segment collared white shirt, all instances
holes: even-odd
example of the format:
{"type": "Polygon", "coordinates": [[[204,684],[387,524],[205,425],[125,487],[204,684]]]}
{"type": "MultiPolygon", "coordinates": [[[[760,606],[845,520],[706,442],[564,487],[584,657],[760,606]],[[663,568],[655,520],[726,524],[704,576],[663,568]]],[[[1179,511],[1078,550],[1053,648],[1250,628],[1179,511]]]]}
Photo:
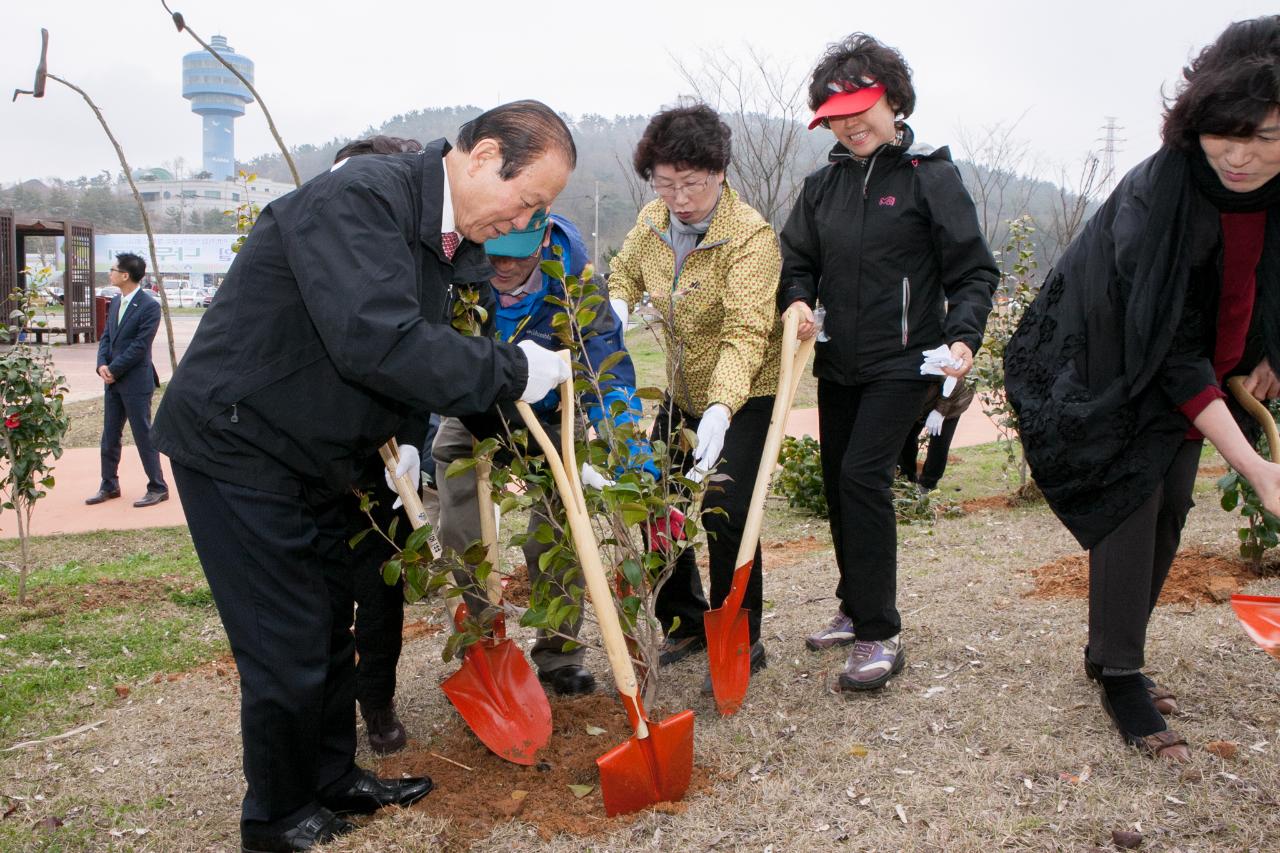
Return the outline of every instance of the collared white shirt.
{"type": "Polygon", "coordinates": [[[443,188],[441,232],[445,233],[456,230],[448,172],[442,157],[443,175],[443,188]]]}
{"type": "Polygon", "coordinates": [[[117,315],[117,324],[122,319],[128,306],[141,288],[141,284],[133,289],[130,293],[126,295],[122,293],[120,306],[117,315]]]}

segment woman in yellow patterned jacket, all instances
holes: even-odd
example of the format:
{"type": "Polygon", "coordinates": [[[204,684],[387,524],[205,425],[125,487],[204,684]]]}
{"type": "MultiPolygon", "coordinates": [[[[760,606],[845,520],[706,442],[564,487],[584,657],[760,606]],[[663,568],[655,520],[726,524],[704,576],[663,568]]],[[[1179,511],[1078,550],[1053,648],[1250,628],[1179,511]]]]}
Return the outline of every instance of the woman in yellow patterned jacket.
{"type": "MultiPolygon", "coordinates": [[[[645,206],[611,266],[609,288],[613,305],[623,319],[646,292],[665,319],[668,389],[654,426],[653,438],[667,440],[684,428],[696,431],[697,445],[683,464],[696,480],[712,469],[731,478],[708,492],[703,506],[725,511],[704,515],[709,541],[711,604],[719,607],[728,593],[777,387],[781,330],[775,301],[782,258],[773,228],[726,183],[731,131],[711,108],[703,104],[666,109],[651,120],[632,157],[636,172],[652,186],[658,198],[645,206]]],[[[703,614],[708,607],[691,548],[682,553],[655,606],[668,636],[660,661],[664,666],[705,647],[703,614]]],[[[759,641],[762,598],[762,555],[757,544],[753,570],[743,604],[749,611],[752,671],[765,666],[765,651],[759,641]]]]}

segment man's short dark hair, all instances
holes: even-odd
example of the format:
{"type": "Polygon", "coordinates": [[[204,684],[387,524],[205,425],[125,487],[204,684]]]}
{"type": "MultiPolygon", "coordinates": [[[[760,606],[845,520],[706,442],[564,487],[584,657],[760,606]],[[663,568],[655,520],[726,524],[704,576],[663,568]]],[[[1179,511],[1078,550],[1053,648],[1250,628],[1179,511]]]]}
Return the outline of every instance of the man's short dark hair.
{"type": "Polygon", "coordinates": [[[813,72],[808,89],[808,102],[811,110],[816,111],[834,92],[832,84],[839,87],[846,83],[860,88],[869,80],[884,85],[886,99],[895,112],[906,118],[913,113],[916,96],[911,79],[911,70],[899,51],[883,44],[868,34],[855,31],[840,42],[829,45],[813,72]]]}
{"type": "Polygon", "coordinates": [[[350,157],[371,154],[382,154],[413,153],[423,150],[423,146],[417,140],[384,135],[376,135],[370,137],[351,141],[338,150],[334,159],[335,163],[350,157]]]}
{"type": "Polygon", "coordinates": [[[499,175],[502,180],[511,180],[530,164],[548,151],[555,150],[562,154],[571,169],[576,167],[577,150],[570,131],[561,117],[544,104],[535,100],[521,100],[496,107],[463,124],[459,129],[455,146],[464,153],[469,152],[480,140],[488,138],[495,140],[500,148],[503,160],[499,175]]]}
{"type": "Polygon", "coordinates": [[[633,155],[633,166],[642,179],[650,180],[655,166],[663,164],[670,165],[680,170],[701,169],[714,173],[725,171],[731,160],[731,129],[712,108],[705,104],[694,104],[667,109],[655,115],[644,130],[633,155]]]}
{"type": "Polygon", "coordinates": [[[1164,144],[1186,151],[1198,150],[1200,134],[1237,137],[1251,137],[1273,110],[1280,106],[1280,16],[1273,15],[1233,23],[1183,70],[1183,79],[1172,102],[1167,104],[1162,132],[1164,144]]]}
{"type": "Polygon", "coordinates": [[[118,253],[116,257],[116,266],[123,272],[135,283],[140,283],[146,273],[147,266],[145,260],[137,254],[131,253],[118,253]]]}

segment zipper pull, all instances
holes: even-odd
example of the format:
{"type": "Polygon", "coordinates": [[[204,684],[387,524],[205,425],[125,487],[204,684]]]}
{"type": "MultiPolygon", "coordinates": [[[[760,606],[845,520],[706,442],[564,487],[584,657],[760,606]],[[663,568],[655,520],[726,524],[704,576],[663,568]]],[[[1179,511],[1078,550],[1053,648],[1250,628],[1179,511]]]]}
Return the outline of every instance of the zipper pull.
{"type": "Polygon", "coordinates": [[[229,419],[231,423],[236,424],[239,422],[237,406],[239,404],[233,403],[232,408],[232,413],[229,419]]]}

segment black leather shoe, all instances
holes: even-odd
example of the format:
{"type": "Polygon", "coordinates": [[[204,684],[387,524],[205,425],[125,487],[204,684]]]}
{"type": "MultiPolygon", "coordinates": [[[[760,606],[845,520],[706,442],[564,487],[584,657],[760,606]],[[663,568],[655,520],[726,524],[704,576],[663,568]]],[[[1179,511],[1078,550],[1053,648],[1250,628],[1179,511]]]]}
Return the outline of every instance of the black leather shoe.
{"type": "Polygon", "coordinates": [[[102,489],[84,501],[86,505],[94,505],[99,504],[111,499],[115,499],[121,497],[121,493],[118,489],[113,491],[102,489]]]}
{"type": "Polygon", "coordinates": [[[290,853],[309,850],[315,845],[325,843],[354,830],[356,825],[336,815],[328,809],[320,808],[290,829],[280,832],[259,834],[242,828],[242,853],[290,853]]]}
{"type": "Polygon", "coordinates": [[[539,670],[538,675],[540,681],[549,685],[557,695],[581,695],[593,692],[596,687],[596,681],[592,673],[582,665],[568,665],[548,671],[539,670]]]}
{"type": "Polygon", "coordinates": [[[152,506],[168,500],[169,496],[168,492],[158,492],[148,491],[144,497],[134,502],[132,506],[140,508],[152,506]]]}
{"type": "Polygon", "coordinates": [[[335,794],[320,797],[320,802],[337,815],[354,814],[370,814],[388,805],[408,806],[421,799],[433,789],[433,782],[428,776],[400,779],[381,779],[369,771],[361,769],[357,778],[348,788],[335,794]]]}

